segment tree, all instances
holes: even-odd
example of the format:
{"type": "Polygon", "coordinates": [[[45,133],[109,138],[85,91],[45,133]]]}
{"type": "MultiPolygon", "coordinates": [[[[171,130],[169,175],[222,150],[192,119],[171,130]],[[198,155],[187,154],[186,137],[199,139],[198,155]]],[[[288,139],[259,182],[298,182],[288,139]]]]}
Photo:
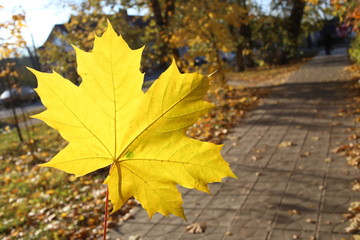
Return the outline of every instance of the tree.
{"type": "Polygon", "coordinates": [[[292,56],[296,54],[298,49],[298,41],[300,33],[301,28],[301,24],[303,16],[306,3],[304,0],[293,0],[292,3],[291,12],[290,16],[286,19],[286,25],[285,23],[287,35],[289,42],[287,52],[288,55],[292,56]]]}
{"type": "Polygon", "coordinates": [[[252,3],[245,0],[237,0],[233,3],[237,7],[230,7],[231,10],[235,10],[232,17],[228,17],[227,20],[229,25],[230,31],[233,36],[236,47],[236,55],[237,71],[243,71],[247,67],[254,67],[254,62],[252,52],[253,48],[252,31],[252,25],[251,23],[255,16],[250,14],[250,12],[252,9],[252,3]]]}
{"type": "Polygon", "coordinates": [[[351,60],[359,64],[360,62],[360,13],[359,4],[360,4],[359,0],[342,0],[344,1],[336,0],[331,0],[331,4],[333,8],[333,14],[339,17],[345,22],[355,36],[352,36],[349,51],[349,55],[351,60]]]}
{"type": "Polygon", "coordinates": [[[161,45],[159,49],[159,54],[162,60],[161,66],[166,67],[164,66],[168,61],[168,50],[166,49],[171,49],[173,57],[179,62],[180,55],[179,51],[176,47],[172,46],[170,42],[171,36],[171,30],[170,32],[171,24],[171,19],[174,14],[175,10],[175,0],[165,0],[163,3],[164,6],[162,8],[159,0],[148,0],[148,4],[153,16],[156,24],[158,35],[159,40],[161,45]]]}
{"type": "Polygon", "coordinates": [[[93,9],[82,9],[78,15],[72,16],[68,22],[64,24],[56,25],[45,44],[40,49],[41,62],[46,66],[44,70],[49,71],[53,69],[63,75],[67,78],[72,80],[76,84],[80,84],[81,80],[76,71],[76,64],[75,53],[69,43],[71,42],[75,46],[88,51],[92,48],[95,35],[101,35],[105,29],[107,18],[113,23],[115,29],[125,38],[132,48],[138,48],[144,45],[141,38],[142,32],[137,22],[142,20],[135,17],[128,16],[126,10],[122,10],[111,15],[105,14],[93,9]]]}
{"type": "Polygon", "coordinates": [[[360,32],[360,13],[359,4],[360,4],[359,0],[331,0],[331,5],[333,9],[333,14],[340,17],[342,21],[343,20],[350,26],[351,26],[353,31],[355,31],[358,35],[360,32]]]}
{"type": "MultiPolygon", "coordinates": [[[[9,57],[19,57],[19,49],[25,46],[26,42],[24,40],[22,36],[22,30],[25,25],[24,23],[25,19],[25,14],[17,14],[12,16],[10,20],[0,23],[0,29],[3,33],[0,39],[0,62],[3,64],[0,67],[0,77],[6,81],[2,83],[10,92],[10,98],[13,99],[12,93],[11,89],[18,87],[17,76],[18,78],[18,74],[15,70],[14,65],[15,64],[8,61],[9,57]]],[[[22,143],[23,139],[14,106],[15,105],[11,104],[13,116],[15,121],[15,127],[16,127],[19,139],[22,143]]],[[[0,10],[4,7],[0,6],[0,10]]]]}
{"type": "Polygon", "coordinates": [[[297,54],[298,49],[298,42],[301,31],[301,24],[306,3],[306,0],[289,0],[285,1],[277,0],[273,0],[271,4],[272,4],[272,10],[278,13],[278,15],[284,19],[283,25],[284,25],[285,34],[284,38],[285,52],[286,56],[291,57],[297,54]]]}
{"type": "MultiPolygon", "coordinates": [[[[173,54],[177,60],[179,57],[178,49],[174,48],[169,41],[170,35],[171,18],[175,10],[175,0],[165,0],[133,1],[129,0],[125,1],[101,0],[96,1],[84,0],[80,2],[77,1],[68,3],[75,11],[78,16],[73,16],[68,23],[64,24],[64,31],[54,31],[53,38],[61,39],[62,42],[71,42],[75,45],[83,49],[88,50],[92,43],[94,36],[88,33],[95,32],[100,33],[105,30],[106,22],[106,18],[111,21],[116,31],[120,33],[126,40],[132,48],[139,48],[146,44],[151,45],[151,49],[146,48],[144,52],[143,66],[143,70],[153,69],[156,67],[164,68],[173,54]],[[148,13],[143,16],[129,16],[126,9],[128,8],[149,9],[148,13]],[[167,50],[170,49],[171,53],[167,50]]],[[[67,74],[71,73],[72,76],[66,76],[72,79],[78,79],[74,82],[80,81],[75,71],[75,59],[74,54],[63,56],[65,52],[70,52],[68,45],[54,46],[51,40],[45,45],[41,54],[42,61],[63,74],[67,74]],[[64,59],[60,64],[56,59],[64,59]]]]}

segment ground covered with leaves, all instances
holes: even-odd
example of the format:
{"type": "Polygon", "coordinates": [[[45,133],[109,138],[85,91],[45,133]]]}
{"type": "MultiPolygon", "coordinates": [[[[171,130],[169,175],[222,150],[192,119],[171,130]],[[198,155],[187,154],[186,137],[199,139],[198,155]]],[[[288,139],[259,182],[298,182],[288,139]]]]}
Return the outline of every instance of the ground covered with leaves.
{"type": "MultiPolygon", "coordinates": [[[[1,189],[0,206],[0,239],[72,239],[95,238],[101,236],[106,187],[102,184],[108,170],[104,169],[92,174],[76,179],[70,175],[55,169],[38,167],[38,164],[48,161],[60,150],[65,147],[66,143],[56,131],[44,125],[32,126],[32,134],[30,142],[26,144],[18,144],[16,137],[16,131],[5,127],[0,137],[2,144],[0,150],[0,169],[1,173],[0,180],[1,189]]],[[[188,135],[201,140],[221,143],[231,127],[239,121],[249,109],[253,107],[265,93],[261,90],[237,88],[228,88],[220,90],[214,90],[207,97],[219,106],[197,122],[193,127],[188,130],[188,135]]],[[[126,220],[130,208],[138,202],[132,199],[120,210],[109,218],[110,228],[112,222],[126,220]]]]}
{"type": "MultiPolygon", "coordinates": [[[[345,109],[341,109],[339,113],[340,116],[351,116],[356,123],[356,126],[360,124],[360,64],[354,64],[348,68],[353,74],[353,80],[347,86],[350,92],[355,93],[350,95],[349,104],[345,109]]],[[[349,165],[359,170],[360,170],[360,129],[357,127],[349,131],[351,132],[348,138],[349,142],[337,147],[334,151],[345,157],[349,165]]],[[[348,206],[349,213],[344,216],[349,219],[350,224],[346,229],[346,231],[356,234],[354,239],[360,239],[360,201],[355,201],[350,203],[350,206],[348,206]]],[[[354,191],[360,191],[360,177],[353,180],[352,189],[354,191]]]]}
{"type": "MultiPolygon", "coordinates": [[[[0,135],[0,174],[0,239],[94,239],[102,236],[102,226],[105,204],[106,187],[102,183],[109,169],[102,169],[96,172],[77,179],[70,175],[55,169],[38,167],[38,164],[48,161],[67,144],[56,131],[42,124],[31,127],[31,139],[25,144],[19,144],[17,138],[15,130],[7,127],[5,123],[0,135]]],[[[242,117],[260,101],[262,97],[267,95],[269,91],[254,88],[234,87],[224,87],[222,88],[212,88],[207,96],[207,100],[215,103],[218,106],[202,118],[188,130],[187,134],[192,137],[204,141],[209,141],[217,144],[222,143],[230,129],[241,121],[242,117]]],[[[131,217],[129,210],[134,206],[138,204],[136,200],[130,199],[124,207],[110,216],[109,227],[120,221],[125,221],[131,217]]],[[[262,73],[252,75],[253,80],[262,75],[262,73]]],[[[284,71],[279,69],[279,74],[284,71]]]]}
{"type": "Polygon", "coordinates": [[[307,57],[305,58],[297,59],[297,60],[286,65],[272,66],[268,66],[259,68],[244,72],[230,72],[226,74],[226,81],[231,85],[239,85],[249,87],[257,87],[278,85],[286,82],[291,74],[298,69],[305,63],[311,59],[307,57]]]}

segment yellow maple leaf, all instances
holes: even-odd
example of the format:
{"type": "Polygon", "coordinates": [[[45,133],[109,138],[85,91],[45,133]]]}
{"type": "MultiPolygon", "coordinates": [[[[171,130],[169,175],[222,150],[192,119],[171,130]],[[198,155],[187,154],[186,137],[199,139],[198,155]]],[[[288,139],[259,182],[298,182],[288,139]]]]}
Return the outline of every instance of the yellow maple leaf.
{"type": "Polygon", "coordinates": [[[78,72],[82,79],[81,86],[76,86],[56,73],[44,73],[32,70],[38,81],[37,91],[47,109],[34,117],[42,120],[59,131],[62,137],[70,143],[50,161],[41,166],[58,168],[77,177],[107,166],[111,165],[110,172],[104,183],[108,185],[110,199],[113,205],[113,212],[119,209],[133,195],[147,211],[150,218],[156,211],[166,215],[170,213],[184,218],[181,195],[175,185],[177,184],[209,193],[207,183],[219,181],[224,177],[236,177],[220,154],[222,146],[195,140],[186,136],[185,132],[188,127],[195,123],[198,118],[213,108],[213,104],[202,100],[208,88],[208,78],[197,73],[181,74],[174,61],[145,94],[142,90],[143,74],[139,71],[142,49],[131,50],[121,36],[118,36],[109,23],[107,31],[100,37],[95,38],[94,47],[91,52],[85,52],[75,47],[77,58],[78,72]]]}

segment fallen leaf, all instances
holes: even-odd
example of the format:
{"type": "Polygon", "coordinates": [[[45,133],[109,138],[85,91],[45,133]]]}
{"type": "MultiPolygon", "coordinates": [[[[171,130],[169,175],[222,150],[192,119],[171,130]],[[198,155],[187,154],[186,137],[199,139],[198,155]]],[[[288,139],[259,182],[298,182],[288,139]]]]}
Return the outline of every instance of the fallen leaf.
{"type": "Polygon", "coordinates": [[[187,232],[195,234],[196,233],[201,233],[205,232],[206,228],[206,223],[195,223],[191,224],[187,226],[186,225],[186,230],[187,232]]]}
{"type": "Polygon", "coordinates": [[[142,236],[139,234],[135,234],[137,235],[133,235],[129,236],[128,240],[143,240],[142,236]]]}
{"type": "Polygon", "coordinates": [[[300,215],[300,212],[298,210],[294,209],[290,210],[288,210],[288,214],[291,216],[296,215],[300,215]]]}
{"type": "Polygon", "coordinates": [[[349,219],[355,216],[351,213],[346,213],[341,215],[345,218],[347,218],[349,219]]]}
{"type": "Polygon", "coordinates": [[[351,140],[356,140],[360,138],[360,135],[357,134],[353,134],[349,136],[348,139],[351,140]]]}
{"type": "Polygon", "coordinates": [[[279,145],[279,147],[286,147],[295,146],[295,144],[289,141],[283,141],[285,142],[281,142],[279,145]]]}
{"type": "Polygon", "coordinates": [[[122,220],[126,221],[134,217],[133,216],[131,213],[126,213],[122,218],[122,220]]]}
{"type": "Polygon", "coordinates": [[[318,136],[315,136],[311,137],[311,140],[316,141],[320,140],[319,139],[319,137],[318,136]]]}
{"type": "Polygon", "coordinates": [[[300,156],[301,157],[307,157],[311,155],[311,152],[303,152],[305,153],[301,153],[300,156]]]}
{"type": "Polygon", "coordinates": [[[358,182],[354,182],[352,188],[353,191],[360,191],[360,183],[358,182]]]}
{"type": "Polygon", "coordinates": [[[316,220],[311,218],[307,218],[306,221],[308,223],[316,223],[316,220]]]}
{"type": "Polygon", "coordinates": [[[328,125],[333,126],[337,126],[341,125],[341,122],[335,121],[336,122],[332,122],[328,125]]]}

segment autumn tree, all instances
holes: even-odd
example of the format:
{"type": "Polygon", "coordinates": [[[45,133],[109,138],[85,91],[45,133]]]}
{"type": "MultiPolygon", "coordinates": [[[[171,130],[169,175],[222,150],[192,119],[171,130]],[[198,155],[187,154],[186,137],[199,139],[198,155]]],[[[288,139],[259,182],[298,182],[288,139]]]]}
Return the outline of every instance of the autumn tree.
{"type": "MultiPolygon", "coordinates": [[[[14,64],[7,63],[4,61],[10,58],[19,57],[20,55],[20,49],[24,47],[26,43],[22,36],[22,30],[25,25],[25,18],[24,14],[17,14],[12,16],[9,20],[0,23],[0,30],[2,34],[0,38],[0,61],[2,61],[1,72],[1,77],[15,77],[17,76],[17,73],[12,70],[13,69],[12,65],[14,64]]],[[[9,83],[14,84],[14,79],[9,83]]],[[[2,7],[0,6],[0,12],[2,7]]]]}
{"type": "MultiPolygon", "coordinates": [[[[207,71],[211,72],[217,70],[223,79],[224,58],[224,54],[237,51],[238,67],[242,71],[245,67],[244,62],[249,67],[254,65],[251,53],[252,45],[250,22],[252,18],[248,1],[242,0],[226,2],[218,0],[212,1],[197,1],[191,0],[181,1],[171,0],[123,1],[119,2],[108,0],[91,1],[85,0],[80,3],[73,5],[77,12],[83,15],[76,17],[84,19],[80,21],[71,21],[65,25],[66,33],[61,36],[63,40],[74,42],[78,46],[86,48],[88,38],[81,36],[95,28],[97,22],[106,22],[102,19],[104,15],[114,23],[114,28],[123,35],[133,48],[133,38],[143,45],[147,43],[149,47],[144,49],[144,70],[158,68],[164,68],[172,56],[176,59],[178,64],[182,69],[193,68],[195,58],[202,57],[208,62],[207,71]],[[115,19],[123,19],[127,14],[125,9],[130,8],[147,9],[142,19],[144,25],[132,30],[129,27],[129,20],[118,24],[115,19]],[[129,34],[133,30],[137,34],[129,34]],[[87,24],[92,27],[83,27],[87,24]],[[107,10],[103,6],[108,6],[107,10]]],[[[55,62],[54,58],[67,59],[62,57],[66,51],[61,50],[60,46],[54,46],[51,42],[46,48],[48,53],[48,62],[55,62]],[[52,54],[51,48],[56,48],[57,54],[52,54]]],[[[66,60],[70,64],[74,65],[74,60],[66,60]]],[[[66,58],[74,59],[73,54],[66,58]]],[[[61,67],[67,71],[66,64],[61,67]]],[[[98,31],[104,30],[98,26],[98,31]]]]}
{"type": "Polygon", "coordinates": [[[331,0],[330,2],[333,9],[333,14],[337,16],[338,16],[350,26],[352,27],[352,30],[358,34],[360,33],[360,7],[359,9],[360,1],[358,0],[331,0]]]}
{"type": "Polygon", "coordinates": [[[333,14],[340,17],[341,20],[344,21],[351,30],[353,37],[352,35],[349,51],[350,59],[356,63],[360,63],[360,8],[359,10],[360,0],[342,0],[344,1],[336,0],[331,0],[331,4],[333,8],[333,14]]]}
{"type": "Polygon", "coordinates": [[[253,40],[252,35],[253,29],[253,22],[257,17],[252,13],[251,15],[250,11],[253,11],[254,5],[251,1],[243,0],[236,0],[231,2],[231,4],[227,6],[228,10],[225,19],[229,26],[230,32],[232,35],[236,50],[236,62],[238,71],[243,71],[247,67],[254,67],[253,50],[253,40]]]}
{"type": "MultiPolygon", "coordinates": [[[[8,21],[0,22],[0,32],[2,32],[2,37],[0,37],[0,79],[5,80],[0,82],[3,86],[3,89],[8,89],[10,92],[10,98],[13,99],[11,88],[18,88],[18,73],[15,71],[14,62],[10,62],[9,58],[19,57],[20,53],[20,49],[24,47],[26,43],[23,38],[22,34],[22,30],[25,25],[25,15],[20,13],[13,16],[8,21]]],[[[15,127],[16,127],[19,139],[22,143],[23,139],[14,106],[15,105],[11,104],[13,116],[15,121],[15,127]]],[[[0,6],[0,11],[4,7],[0,6]]]]}
{"type": "MultiPolygon", "coordinates": [[[[298,49],[300,38],[304,33],[303,28],[304,24],[304,20],[308,20],[314,17],[320,22],[324,14],[319,12],[323,12],[326,5],[326,0],[288,0],[284,1],[278,0],[272,0],[271,5],[272,13],[283,20],[283,29],[285,34],[283,36],[284,53],[286,58],[291,58],[295,56],[299,53],[298,49]]],[[[312,21],[312,26],[316,25],[316,23],[312,21]]],[[[315,30],[314,28],[311,30],[315,30]]]]}
{"type": "Polygon", "coordinates": [[[159,55],[162,60],[160,65],[164,65],[167,61],[168,63],[169,54],[167,49],[170,49],[173,57],[178,61],[180,57],[179,50],[173,45],[172,45],[170,41],[171,37],[171,29],[172,25],[171,20],[175,12],[175,0],[166,0],[162,1],[156,0],[148,0],[148,4],[155,22],[154,26],[156,26],[157,38],[155,38],[159,40],[160,47],[159,45],[159,55]]]}
{"type": "MultiPolygon", "coordinates": [[[[94,37],[89,32],[103,32],[106,17],[114,23],[114,28],[122,35],[132,48],[137,48],[147,44],[142,62],[142,70],[147,72],[158,68],[164,69],[171,58],[175,58],[182,71],[199,69],[199,64],[195,61],[201,58],[203,71],[209,73],[216,71],[221,80],[217,83],[224,84],[224,71],[233,70],[241,71],[256,66],[255,62],[273,64],[283,63],[287,59],[297,55],[299,42],[301,36],[316,29],[312,27],[320,16],[319,11],[322,1],[310,0],[289,0],[285,1],[273,0],[271,13],[261,10],[261,4],[251,0],[215,0],[211,1],[199,0],[145,0],[141,1],[131,0],[116,1],[112,0],[84,0],[80,1],[69,1],[76,15],[69,22],[64,25],[64,33],[56,32],[56,38],[61,38],[63,42],[72,42],[77,46],[89,50],[94,37]],[[142,13],[137,16],[129,16],[126,9],[137,9],[142,13]]],[[[76,74],[68,78],[80,80],[75,72],[75,61],[74,54],[67,54],[69,46],[59,46],[50,42],[44,49],[42,57],[49,65],[53,64],[55,69],[66,75],[76,74]],[[61,64],[56,59],[61,60],[61,64]]]]}
{"type": "Polygon", "coordinates": [[[132,48],[138,48],[143,46],[148,43],[149,47],[145,49],[144,53],[145,57],[142,62],[144,71],[158,67],[165,67],[174,54],[176,60],[179,56],[178,50],[170,45],[169,39],[171,18],[175,10],[175,1],[169,0],[163,1],[159,0],[143,1],[122,1],[102,0],[94,1],[85,0],[81,1],[67,2],[75,11],[76,16],[73,16],[68,23],[64,24],[61,31],[54,31],[51,37],[44,46],[41,55],[42,61],[52,68],[60,72],[76,82],[80,81],[75,71],[75,62],[74,53],[66,43],[71,42],[75,45],[84,49],[89,50],[94,38],[94,34],[88,34],[92,32],[99,34],[104,31],[107,18],[113,23],[115,30],[120,33],[132,48]],[[127,11],[128,8],[148,9],[147,13],[142,16],[130,16],[127,11]],[[53,39],[59,39],[62,44],[53,44],[53,39]],[[61,62],[55,61],[59,58],[61,62]],[[65,54],[71,51],[71,54],[65,54]]]}

